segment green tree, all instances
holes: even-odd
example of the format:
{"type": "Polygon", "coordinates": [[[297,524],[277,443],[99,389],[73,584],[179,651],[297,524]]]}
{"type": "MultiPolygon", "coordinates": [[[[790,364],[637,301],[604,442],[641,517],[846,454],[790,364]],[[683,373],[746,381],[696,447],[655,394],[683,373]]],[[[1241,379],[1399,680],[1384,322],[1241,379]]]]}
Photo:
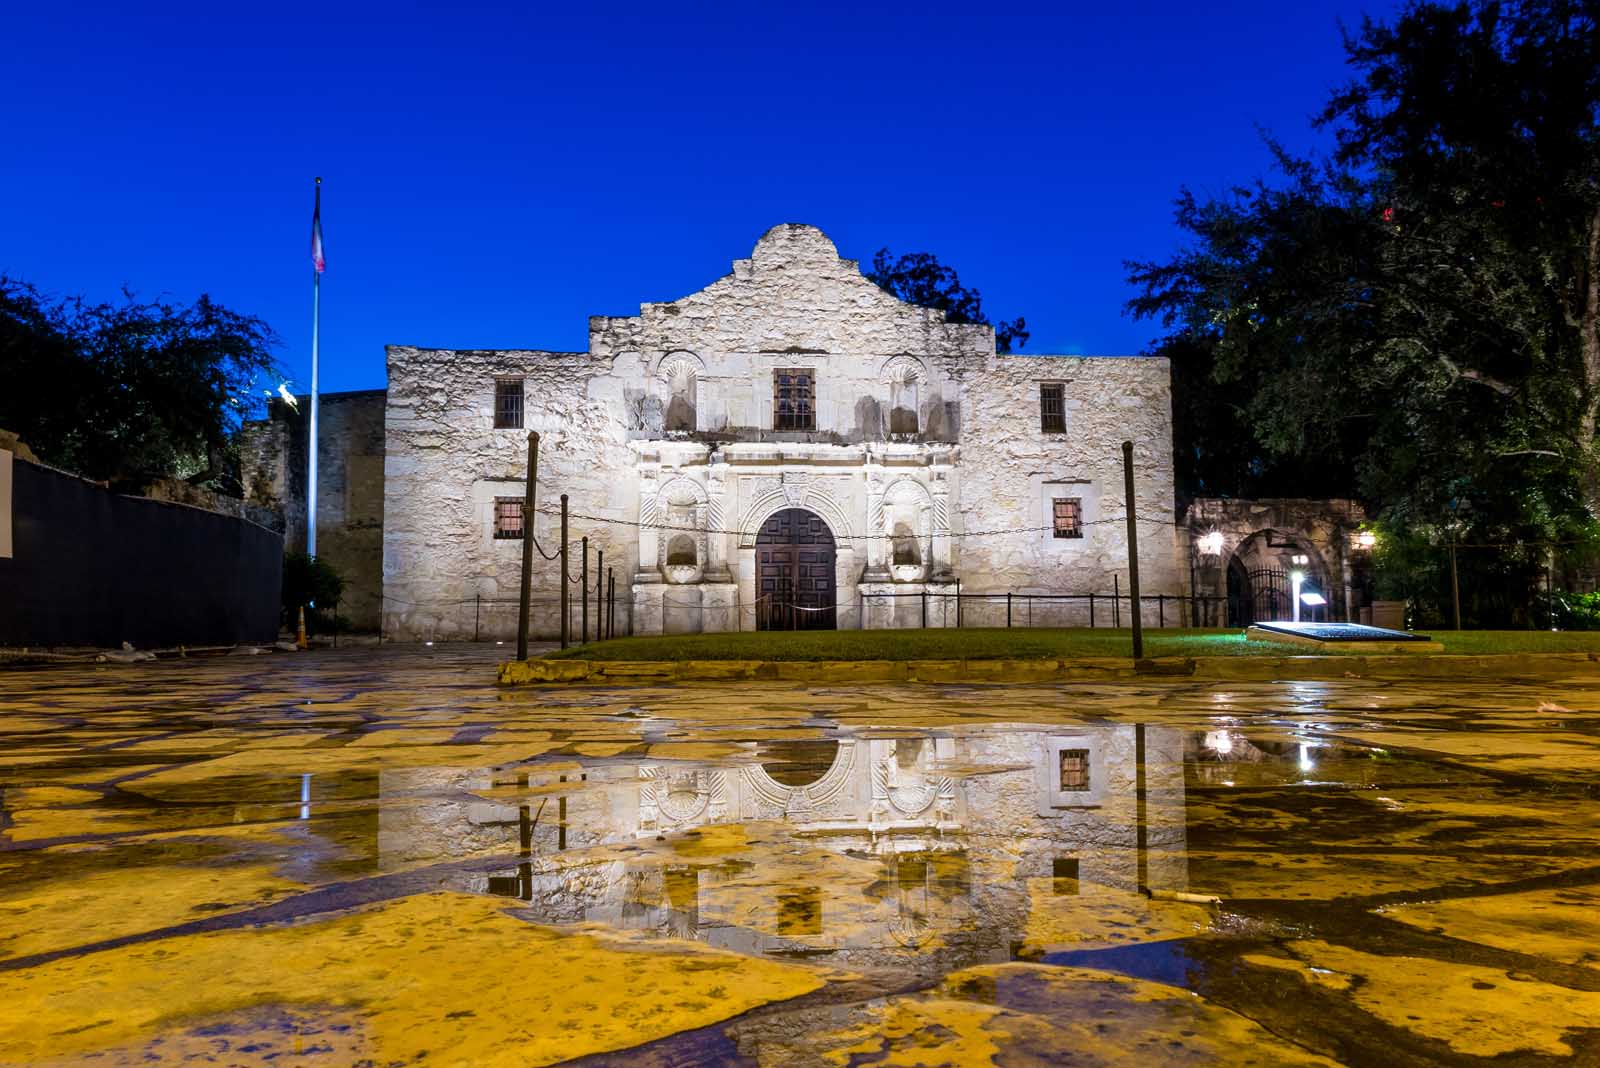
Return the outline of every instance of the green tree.
{"type": "Polygon", "coordinates": [[[1600,112],[1600,39],[1591,5],[1546,0],[1507,4],[1474,0],[1449,6],[1413,2],[1390,25],[1368,20],[1346,43],[1357,78],[1335,94],[1320,121],[1336,134],[1338,149],[1328,161],[1305,161],[1278,151],[1279,177],[1203,201],[1184,191],[1176,215],[1192,241],[1168,263],[1130,263],[1134,315],[1160,319],[1171,331],[1156,349],[1211,382],[1220,414],[1209,422],[1193,413],[1179,453],[1197,450],[1211,492],[1250,492],[1249,472],[1302,476],[1300,496],[1359,490],[1396,526],[1437,528],[1468,514],[1472,533],[1507,540],[1568,536],[1600,517],[1600,463],[1595,440],[1600,400],[1600,178],[1595,119],[1600,112]]]}
{"type": "Polygon", "coordinates": [[[17,432],[43,459],[94,478],[117,481],[176,475],[197,482],[226,481],[232,435],[255,401],[259,381],[282,376],[271,354],[277,338],[261,319],[230,311],[203,295],[189,306],[160,301],[142,302],[126,291],[120,303],[89,304],[81,299],[50,301],[28,284],[0,275],[0,427],[17,432]]]}
{"type": "Polygon", "coordinates": [[[911,253],[893,257],[887,248],[881,248],[874,256],[872,267],[864,276],[887,292],[904,302],[945,311],[947,322],[994,326],[997,352],[1008,353],[1023,348],[1030,336],[1023,317],[993,324],[983,310],[980,292],[962,285],[955,270],[942,264],[931,253],[911,253]]]}

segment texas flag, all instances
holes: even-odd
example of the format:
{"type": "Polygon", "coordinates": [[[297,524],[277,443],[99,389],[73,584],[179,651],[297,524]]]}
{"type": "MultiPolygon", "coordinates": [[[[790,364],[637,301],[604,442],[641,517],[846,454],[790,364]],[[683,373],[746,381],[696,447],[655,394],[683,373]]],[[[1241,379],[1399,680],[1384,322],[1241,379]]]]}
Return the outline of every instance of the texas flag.
{"type": "Polygon", "coordinates": [[[311,244],[311,256],[315,272],[319,274],[325,272],[325,260],[322,230],[320,219],[320,177],[317,181],[315,203],[312,223],[311,244]]]}

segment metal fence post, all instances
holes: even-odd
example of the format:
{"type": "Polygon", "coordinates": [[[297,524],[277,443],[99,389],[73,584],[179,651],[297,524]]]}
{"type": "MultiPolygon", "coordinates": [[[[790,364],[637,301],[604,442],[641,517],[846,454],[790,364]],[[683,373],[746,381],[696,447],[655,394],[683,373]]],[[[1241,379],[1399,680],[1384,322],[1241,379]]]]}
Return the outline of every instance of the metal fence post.
{"type": "Polygon", "coordinates": [[[1120,575],[1114,573],[1113,616],[1113,628],[1120,628],[1120,575]]]}
{"type": "Polygon", "coordinates": [[[1095,594],[1089,593],[1089,626],[1092,630],[1095,626],[1095,594]]]}
{"type": "Polygon", "coordinates": [[[580,587],[581,603],[579,644],[587,643],[589,639],[588,632],[589,617],[588,578],[589,549],[587,536],[583,536],[581,540],[581,558],[580,587]]]}
{"type": "Polygon", "coordinates": [[[1165,596],[1166,595],[1162,594],[1158,596],[1158,626],[1164,630],[1165,625],[1164,618],[1165,596]]]}
{"type": "Polygon", "coordinates": [[[921,626],[924,630],[928,628],[928,615],[927,592],[925,586],[921,592],[921,626]]]}
{"type": "Polygon", "coordinates": [[[1134,659],[1143,659],[1143,642],[1142,623],[1139,607],[1140,593],[1139,584],[1136,501],[1133,468],[1133,443],[1125,440],[1122,445],[1124,464],[1126,511],[1127,515],[1131,602],[1133,606],[1132,633],[1134,659]]]}
{"type": "Polygon", "coordinates": [[[1012,626],[1012,594],[1009,590],[1006,595],[1007,599],[1006,604],[1007,605],[1006,622],[1007,629],[1012,626]]]}
{"type": "Polygon", "coordinates": [[[595,576],[595,640],[604,640],[604,614],[603,603],[605,586],[604,579],[603,550],[597,549],[597,558],[595,576]]]}
{"type": "Polygon", "coordinates": [[[561,508],[561,522],[560,567],[561,576],[560,589],[560,610],[561,614],[560,629],[560,647],[565,650],[569,644],[570,612],[568,535],[568,494],[562,494],[560,498],[561,508]]]}
{"type": "Polygon", "coordinates": [[[614,615],[614,574],[608,568],[607,575],[607,638],[615,638],[614,615]]]}
{"type": "Polygon", "coordinates": [[[537,472],[537,463],[539,436],[537,432],[530,432],[528,436],[528,458],[522,516],[522,551],[517,638],[517,659],[526,661],[528,654],[528,636],[537,472]]]}

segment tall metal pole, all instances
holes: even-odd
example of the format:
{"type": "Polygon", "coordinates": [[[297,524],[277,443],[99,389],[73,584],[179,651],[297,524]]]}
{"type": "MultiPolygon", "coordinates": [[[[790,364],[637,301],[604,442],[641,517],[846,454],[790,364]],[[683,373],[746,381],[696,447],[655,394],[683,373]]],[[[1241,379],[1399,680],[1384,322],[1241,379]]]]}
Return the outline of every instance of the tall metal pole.
{"type": "Polygon", "coordinates": [[[570,610],[568,536],[568,494],[562,494],[560,498],[561,508],[561,542],[559,551],[561,567],[560,598],[560,647],[565,650],[569,644],[570,610]]]}
{"type": "Polygon", "coordinates": [[[604,556],[603,550],[597,549],[594,592],[595,596],[595,634],[596,640],[602,640],[604,636],[604,593],[605,589],[603,560],[604,556]]]}
{"type": "Polygon", "coordinates": [[[1453,617],[1454,629],[1458,631],[1462,629],[1461,624],[1460,599],[1457,564],[1456,541],[1457,534],[1452,531],[1449,554],[1451,572],[1453,617]]]}
{"type": "Polygon", "coordinates": [[[320,186],[322,180],[320,176],[315,179],[316,186],[313,225],[313,263],[314,269],[313,332],[311,352],[311,401],[309,426],[307,504],[307,555],[314,558],[316,554],[316,534],[318,459],[319,378],[320,300],[320,279],[323,268],[320,222],[320,186]]]}
{"type": "Polygon", "coordinates": [[[588,536],[583,536],[581,540],[582,544],[580,582],[581,606],[581,621],[579,637],[579,644],[587,643],[589,639],[589,611],[588,586],[589,574],[588,570],[589,556],[588,536]]]}
{"type": "Polygon", "coordinates": [[[1137,514],[1133,468],[1133,442],[1124,440],[1122,447],[1124,462],[1130,581],[1130,597],[1132,608],[1132,625],[1133,655],[1135,659],[1143,659],[1143,642],[1141,614],[1137,533],[1137,514]]]}
{"type": "Polygon", "coordinates": [[[517,639],[517,659],[526,661],[528,654],[528,639],[532,560],[534,544],[534,531],[539,434],[531,431],[528,435],[528,459],[522,517],[522,552],[517,639]]]}
{"type": "Polygon", "coordinates": [[[607,600],[606,615],[607,638],[615,638],[614,615],[614,574],[608,569],[606,578],[607,592],[606,596],[607,600]]]}

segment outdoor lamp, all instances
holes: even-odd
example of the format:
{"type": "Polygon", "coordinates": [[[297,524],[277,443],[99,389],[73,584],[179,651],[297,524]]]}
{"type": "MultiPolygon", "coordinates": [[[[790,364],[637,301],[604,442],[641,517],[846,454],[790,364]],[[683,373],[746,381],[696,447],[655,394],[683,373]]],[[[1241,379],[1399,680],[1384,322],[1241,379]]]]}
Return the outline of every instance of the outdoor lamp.
{"type": "Polygon", "coordinates": [[[1223,536],[1221,532],[1213,530],[1201,536],[1198,540],[1199,552],[1205,556],[1220,556],[1223,545],[1223,536]]]}
{"type": "Polygon", "coordinates": [[[1302,587],[1305,577],[1304,571],[1296,569],[1290,572],[1289,576],[1292,587],[1292,621],[1296,623],[1300,622],[1302,587]]]}
{"type": "Polygon", "coordinates": [[[1358,531],[1354,537],[1354,547],[1359,551],[1370,551],[1375,547],[1376,539],[1375,533],[1371,531],[1358,531]]]}

